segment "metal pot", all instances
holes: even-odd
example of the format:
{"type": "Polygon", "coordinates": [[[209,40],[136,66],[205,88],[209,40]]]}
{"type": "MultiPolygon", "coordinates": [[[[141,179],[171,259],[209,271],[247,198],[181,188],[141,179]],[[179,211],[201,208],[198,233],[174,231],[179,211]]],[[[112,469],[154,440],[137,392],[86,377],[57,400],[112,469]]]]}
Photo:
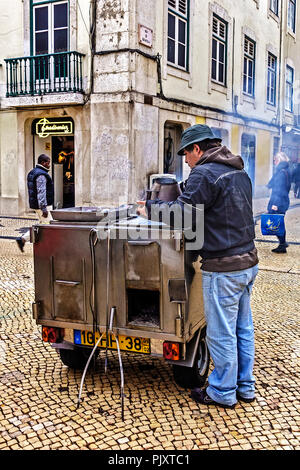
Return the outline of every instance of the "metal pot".
{"type": "Polygon", "coordinates": [[[159,199],[166,202],[175,201],[181,193],[180,188],[176,180],[172,178],[160,177],[161,178],[156,178],[153,182],[152,188],[147,191],[147,200],[159,199]]]}

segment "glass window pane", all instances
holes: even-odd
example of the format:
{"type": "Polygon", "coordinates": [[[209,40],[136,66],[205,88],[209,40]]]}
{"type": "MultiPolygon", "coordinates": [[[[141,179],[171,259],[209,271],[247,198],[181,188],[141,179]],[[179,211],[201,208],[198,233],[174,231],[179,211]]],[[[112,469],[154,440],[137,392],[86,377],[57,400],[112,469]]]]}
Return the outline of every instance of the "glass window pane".
{"type": "Polygon", "coordinates": [[[36,33],[35,38],[35,43],[36,41],[35,48],[35,53],[36,55],[43,54],[48,54],[48,32],[44,32],[42,33],[36,33]]]}
{"type": "Polygon", "coordinates": [[[213,38],[212,45],[212,57],[213,59],[217,59],[217,41],[214,39],[213,38]]]}
{"type": "Polygon", "coordinates": [[[213,59],[212,62],[212,79],[216,80],[217,78],[216,74],[217,66],[216,60],[213,59]]]}
{"type": "Polygon", "coordinates": [[[179,42],[185,44],[186,40],[185,38],[186,32],[185,34],[186,28],[186,23],[180,20],[179,21],[179,42]]]}
{"type": "Polygon", "coordinates": [[[168,36],[174,39],[175,39],[175,17],[169,13],[168,16],[168,36]]]}
{"type": "Polygon", "coordinates": [[[275,88],[275,76],[273,72],[271,75],[271,87],[274,88],[275,88]]]}
{"type": "Polygon", "coordinates": [[[48,28],[48,8],[47,6],[45,7],[35,8],[35,31],[47,30],[48,28]]]}
{"type": "Polygon", "coordinates": [[[168,61],[174,63],[175,63],[175,42],[173,40],[169,39],[168,40],[168,61]]]}
{"type": "Polygon", "coordinates": [[[63,4],[54,5],[54,28],[65,27],[68,25],[68,20],[67,3],[63,3],[63,4]]]}
{"type": "Polygon", "coordinates": [[[67,50],[68,30],[66,29],[61,29],[63,30],[58,30],[54,31],[54,52],[62,52],[67,50]]]}
{"type": "Polygon", "coordinates": [[[219,63],[219,78],[218,78],[221,83],[224,83],[224,65],[221,63],[219,63]]]}
{"type": "Polygon", "coordinates": [[[253,82],[251,77],[249,77],[248,80],[248,88],[247,92],[252,95],[253,93],[253,82]]]}
{"type": "Polygon", "coordinates": [[[246,92],[247,92],[247,77],[244,73],[243,78],[243,91],[246,92]]]}
{"type": "Polygon", "coordinates": [[[271,103],[274,104],[275,104],[275,91],[273,88],[271,91],[271,103]]]}
{"type": "Polygon", "coordinates": [[[184,45],[178,44],[178,65],[184,67],[185,67],[185,51],[186,49],[184,45]]]}
{"type": "Polygon", "coordinates": [[[249,61],[248,66],[249,66],[248,69],[248,73],[250,77],[253,77],[253,62],[251,61],[249,61]]]}
{"type": "Polygon", "coordinates": [[[223,63],[224,63],[225,53],[225,48],[224,44],[220,43],[219,44],[219,61],[223,63]]]}

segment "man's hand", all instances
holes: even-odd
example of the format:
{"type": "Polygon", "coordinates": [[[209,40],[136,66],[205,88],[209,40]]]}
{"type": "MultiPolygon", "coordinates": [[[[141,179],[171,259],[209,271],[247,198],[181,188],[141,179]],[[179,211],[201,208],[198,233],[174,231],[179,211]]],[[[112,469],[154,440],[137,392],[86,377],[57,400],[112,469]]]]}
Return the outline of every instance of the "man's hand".
{"type": "Polygon", "coordinates": [[[47,210],[43,210],[42,213],[42,217],[47,218],[48,216],[48,211],[47,210]]]}
{"type": "Polygon", "coordinates": [[[146,201],[138,201],[135,203],[137,203],[139,207],[137,209],[137,214],[143,216],[147,218],[147,214],[146,207],[145,208],[146,201]]]}

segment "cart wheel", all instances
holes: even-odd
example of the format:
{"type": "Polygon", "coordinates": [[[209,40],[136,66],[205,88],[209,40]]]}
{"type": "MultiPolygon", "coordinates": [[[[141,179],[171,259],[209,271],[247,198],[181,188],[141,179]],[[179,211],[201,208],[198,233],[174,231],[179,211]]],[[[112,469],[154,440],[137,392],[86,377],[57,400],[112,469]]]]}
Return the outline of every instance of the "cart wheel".
{"type": "Polygon", "coordinates": [[[210,356],[206,341],[205,332],[205,328],[201,333],[201,334],[195,359],[195,361],[192,367],[189,367],[173,365],[173,369],[174,379],[177,385],[183,388],[191,388],[200,387],[204,386],[208,373],[210,361],[210,356]]]}
{"type": "MultiPolygon", "coordinates": [[[[83,369],[86,365],[87,361],[92,350],[82,349],[76,349],[72,350],[66,349],[59,349],[60,357],[60,358],[64,365],[65,365],[72,369],[83,369]]],[[[98,355],[100,351],[95,351],[94,355],[95,359],[98,355]]],[[[93,359],[90,363],[90,366],[93,362],[93,359]]]]}

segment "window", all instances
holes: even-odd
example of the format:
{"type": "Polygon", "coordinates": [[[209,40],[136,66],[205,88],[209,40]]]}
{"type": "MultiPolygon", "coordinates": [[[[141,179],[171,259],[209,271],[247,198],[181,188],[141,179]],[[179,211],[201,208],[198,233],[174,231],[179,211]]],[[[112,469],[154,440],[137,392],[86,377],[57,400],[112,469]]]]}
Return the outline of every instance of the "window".
{"type": "Polygon", "coordinates": [[[186,70],[188,69],[188,16],[189,0],[168,0],[168,44],[167,59],[169,63],[186,70]]]}
{"type": "Polygon", "coordinates": [[[244,39],[244,57],[243,80],[243,92],[248,95],[254,97],[255,87],[255,42],[246,37],[244,39]]]}
{"type": "Polygon", "coordinates": [[[295,32],[295,28],[296,22],[295,23],[296,15],[296,0],[288,0],[288,28],[293,32],[295,32]]]}
{"type": "Polygon", "coordinates": [[[33,7],[33,55],[37,55],[54,53],[67,51],[68,49],[69,30],[68,23],[68,1],[62,1],[60,2],[52,2],[48,4],[37,5],[33,7]]]}
{"type": "Polygon", "coordinates": [[[32,55],[44,57],[39,57],[35,60],[34,69],[35,80],[50,80],[54,78],[66,78],[70,70],[70,65],[66,55],[56,53],[66,52],[69,48],[69,14],[68,1],[58,1],[41,3],[36,1],[33,5],[32,24],[33,24],[32,39],[32,55]],[[50,54],[58,54],[51,57],[50,54]]]}
{"type": "Polygon", "coordinates": [[[222,85],[226,85],[226,69],[227,47],[227,23],[214,15],[213,18],[212,44],[212,53],[211,76],[212,80],[222,85]]]}
{"type": "Polygon", "coordinates": [[[278,16],[279,10],[279,0],[270,0],[270,7],[269,7],[270,9],[274,14],[278,16]]]}
{"type": "Polygon", "coordinates": [[[269,53],[268,53],[268,66],[267,87],[267,103],[272,105],[275,106],[276,102],[276,83],[277,63],[277,59],[273,54],[269,53]]]}
{"type": "Polygon", "coordinates": [[[293,94],[294,74],[294,69],[287,65],[286,70],[286,80],[285,101],[285,107],[287,111],[293,112],[293,94]]]}

